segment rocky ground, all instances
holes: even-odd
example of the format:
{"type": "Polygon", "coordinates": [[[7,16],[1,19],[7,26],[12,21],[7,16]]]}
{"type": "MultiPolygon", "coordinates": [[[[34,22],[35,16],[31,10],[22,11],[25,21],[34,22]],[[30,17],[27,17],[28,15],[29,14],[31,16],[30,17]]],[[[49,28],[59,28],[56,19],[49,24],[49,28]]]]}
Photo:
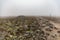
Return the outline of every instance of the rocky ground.
{"type": "Polygon", "coordinates": [[[60,28],[60,17],[43,17],[47,19],[57,27],[60,28]]]}
{"type": "Polygon", "coordinates": [[[18,17],[8,17],[8,18],[0,18],[0,40],[60,40],[58,36],[60,35],[58,33],[60,33],[60,31],[58,30],[59,29],[59,26],[60,26],[59,23],[57,23],[57,22],[55,23],[55,21],[49,19],[49,18],[46,17],[34,17],[34,16],[18,16],[18,17]],[[57,32],[59,32],[57,33],[57,32]]]}

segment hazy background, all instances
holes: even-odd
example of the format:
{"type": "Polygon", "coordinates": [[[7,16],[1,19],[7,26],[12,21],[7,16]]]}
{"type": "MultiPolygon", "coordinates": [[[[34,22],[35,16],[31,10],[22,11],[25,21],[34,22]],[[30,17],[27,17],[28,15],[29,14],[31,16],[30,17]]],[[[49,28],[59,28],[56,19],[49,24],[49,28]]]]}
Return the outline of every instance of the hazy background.
{"type": "Polygon", "coordinates": [[[59,17],[60,15],[60,0],[0,0],[0,16],[12,16],[25,15],[38,16],[55,16],[59,17]]]}

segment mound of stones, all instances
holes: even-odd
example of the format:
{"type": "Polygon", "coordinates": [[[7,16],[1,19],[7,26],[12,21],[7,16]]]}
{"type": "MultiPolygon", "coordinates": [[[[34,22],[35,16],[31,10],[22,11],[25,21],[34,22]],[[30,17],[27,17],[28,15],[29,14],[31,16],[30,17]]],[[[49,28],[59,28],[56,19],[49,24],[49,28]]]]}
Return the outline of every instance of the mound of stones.
{"type": "MultiPolygon", "coordinates": [[[[54,25],[52,24],[49,21],[41,17],[32,17],[33,16],[29,17],[29,16],[17,16],[17,17],[13,17],[13,18],[0,18],[0,40],[48,40],[48,37],[53,29],[55,28],[55,29],[58,29],[54,27],[54,25]],[[48,31],[47,33],[46,31],[48,31]],[[46,28],[46,29],[45,29],[46,28]],[[50,32],[50,33],[49,33],[50,32]]],[[[53,37],[53,36],[52,36],[53,37]]]]}

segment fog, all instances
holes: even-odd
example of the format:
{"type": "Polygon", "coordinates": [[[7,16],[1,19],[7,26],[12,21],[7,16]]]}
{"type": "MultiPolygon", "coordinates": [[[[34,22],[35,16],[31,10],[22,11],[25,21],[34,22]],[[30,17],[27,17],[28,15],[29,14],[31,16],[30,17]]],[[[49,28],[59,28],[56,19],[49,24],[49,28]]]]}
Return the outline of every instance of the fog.
{"type": "Polygon", "coordinates": [[[58,10],[60,10],[59,6],[60,8],[59,3],[59,2],[55,0],[4,0],[6,1],[3,0],[1,6],[1,11],[0,16],[14,16],[23,15],[36,16],[58,16],[56,17],[60,16],[60,11],[58,10]]]}

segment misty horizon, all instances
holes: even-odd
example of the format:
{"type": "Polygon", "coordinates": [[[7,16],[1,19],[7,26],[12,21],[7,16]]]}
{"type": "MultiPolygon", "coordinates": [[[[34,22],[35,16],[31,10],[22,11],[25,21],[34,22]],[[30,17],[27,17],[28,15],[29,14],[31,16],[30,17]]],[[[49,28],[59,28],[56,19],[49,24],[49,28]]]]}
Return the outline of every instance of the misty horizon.
{"type": "Polygon", "coordinates": [[[3,2],[1,8],[1,12],[0,16],[15,16],[22,15],[26,15],[39,16],[60,16],[59,13],[60,15],[60,9],[56,1],[57,0],[53,1],[55,0],[48,0],[50,1],[46,0],[15,0],[11,1],[13,0],[8,0],[7,2],[7,0],[3,2]]]}

